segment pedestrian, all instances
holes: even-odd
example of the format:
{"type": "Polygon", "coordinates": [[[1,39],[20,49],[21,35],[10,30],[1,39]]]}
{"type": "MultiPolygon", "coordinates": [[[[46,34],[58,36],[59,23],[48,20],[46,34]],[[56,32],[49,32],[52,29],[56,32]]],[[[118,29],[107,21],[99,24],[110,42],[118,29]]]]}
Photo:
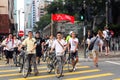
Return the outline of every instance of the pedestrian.
{"type": "Polygon", "coordinates": [[[14,50],[18,55],[18,48],[21,43],[21,42],[18,38],[17,40],[17,36],[15,35],[13,36],[14,42],[14,50]]]}
{"type": "Polygon", "coordinates": [[[62,38],[62,33],[61,32],[57,32],[57,38],[54,42],[53,44],[50,52],[53,52],[54,48],[55,50],[56,57],[59,62],[58,61],[59,64],[60,76],[57,77],[59,78],[64,76],[63,73],[64,58],[64,54],[66,49],[66,45],[65,47],[66,43],[62,38]]]}
{"type": "Polygon", "coordinates": [[[100,29],[98,32],[98,36],[100,39],[100,53],[101,55],[103,51],[103,47],[104,41],[103,43],[104,36],[102,31],[100,29]]]}
{"type": "Polygon", "coordinates": [[[72,58],[73,71],[74,70],[75,72],[76,68],[76,65],[78,61],[78,45],[79,41],[77,37],[76,39],[76,35],[75,32],[72,32],[71,34],[71,38],[69,39],[68,46],[68,50],[69,48],[68,52],[69,50],[72,58]]]}
{"type": "Polygon", "coordinates": [[[26,61],[28,61],[29,69],[28,70],[30,74],[32,70],[31,65],[32,67],[31,63],[32,61],[34,68],[34,75],[37,75],[39,73],[37,68],[36,61],[36,49],[37,43],[35,38],[33,38],[33,32],[31,31],[28,32],[28,37],[23,41],[19,48],[20,51],[23,46],[27,46],[26,53],[26,55],[28,60],[26,61]]]}
{"type": "Polygon", "coordinates": [[[45,45],[48,45],[49,50],[51,50],[51,48],[55,40],[53,36],[52,34],[46,42],[45,45]]]}
{"type": "Polygon", "coordinates": [[[106,51],[105,55],[109,55],[110,49],[109,49],[110,37],[111,39],[110,31],[109,31],[107,26],[105,26],[104,29],[103,33],[105,46],[105,51],[106,51]]]}
{"type": "Polygon", "coordinates": [[[40,59],[42,55],[43,51],[43,47],[41,46],[43,46],[45,42],[44,39],[43,40],[40,36],[40,32],[37,31],[35,35],[35,38],[37,43],[35,44],[37,44],[36,47],[36,60],[37,64],[40,64],[40,59]]]}
{"type": "Polygon", "coordinates": [[[68,36],[66,38],[66,42],[68,42],[71,37],[71,35],[73,31],[70,31],[68,36]]]}
{"type": "Polygon", "coordinates": [[[102,37],[98,31],[98,34],[94,33],[93,32],[93,37],[91,39],[89,44],[88,45],[88,50],[90,46],[90,44],[92,44],[94,42],[92,50],[92,56],[95,67],[98,67],[98,56],[100,44],[100,38],[102,37]]]}
{"type": "Polygon", "coordinates": [[[4,49],[5,55],[7,60],[6,64],[10,64],[11,67],[13,64],[13,58],[14,46],[14,42],[13,35],[10,33],[7,38],[3,41],[3,45],[5,46],[4,49]]]}

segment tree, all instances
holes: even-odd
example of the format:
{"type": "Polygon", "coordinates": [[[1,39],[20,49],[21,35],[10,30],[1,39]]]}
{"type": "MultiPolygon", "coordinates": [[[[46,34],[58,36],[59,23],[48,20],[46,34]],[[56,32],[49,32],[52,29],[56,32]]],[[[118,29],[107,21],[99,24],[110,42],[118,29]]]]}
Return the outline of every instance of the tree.
{"type": "Polygon", "coordinates": [[[44,15],[43,17],[41,17],[39,21],[35,23],[39,26],[38,27],[34,27],[35,30],[43,30],[44,27],[48,25],[51,21],[51,15],[49,14],[44,15]]]}

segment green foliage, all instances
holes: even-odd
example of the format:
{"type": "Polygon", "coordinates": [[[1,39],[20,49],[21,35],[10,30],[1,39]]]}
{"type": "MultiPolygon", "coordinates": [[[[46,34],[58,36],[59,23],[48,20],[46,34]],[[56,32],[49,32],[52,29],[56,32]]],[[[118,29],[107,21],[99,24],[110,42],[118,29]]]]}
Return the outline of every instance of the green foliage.
{"type": "Polygon", "coordinates": [[[36,23],[38,26],[39,27],[35,29],[38,30],[43,30],[44,27],[48,25],[51,21],[51,15],[49,14],[44,15],[43,17],[41,17],[39,22],[36,22],[36,23]]]}
{"type": "MultiPolygon", "coordinates": [[[[87,5],[86,11],[87,11],[85,15],[85,12],[85,11],[83,7],[83,1],[85,0],[58,0],[56,1],[55,1],[48,5],[45,9],[48,13],[49,14],[47,14],[41,18],[39,22],[37,22],[38,26],[37,30],[38,29],[42,29],[41,30],[50,23],[51,19],[50,21],[50,15],[56,13],[64,13],[66,14],[75,16],[75,20],[78,21],[84,20],[84,18],[90,18],[89,21],[89,23],[92,23],[93,19],[92,16],[98,15],[97,16],[106,14],[105,13],[105,1],[107,0],[86,0],[86,7],[87,5]],[[91,7],[92,8],[92,11],[91,15],[89,11],[91,11],[91,10],[89,10],[87,9],[91,7]],[[84,14],[82,18],[82,15],[81,14],[84,14]],[[86,16],[88,17],[85,17],[86,16]]],[[[105,24],[105,20],[104,23],[103,23],[99,25],[96,26],[101,26],[105,27],[103,25],[105,24]]],[[[99,29],[101,29],[101,27],[96,27],[99,29]]]]}

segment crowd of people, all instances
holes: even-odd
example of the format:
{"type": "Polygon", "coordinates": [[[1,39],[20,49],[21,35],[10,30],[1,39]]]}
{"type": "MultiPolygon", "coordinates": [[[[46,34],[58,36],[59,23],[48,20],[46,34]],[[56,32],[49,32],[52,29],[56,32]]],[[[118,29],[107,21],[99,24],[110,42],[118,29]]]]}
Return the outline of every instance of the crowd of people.
{"type": "MultiPolygon", "coordinates": [[[[26,52],[29,65],[29,72],[33,71],[32,70],[31,65],[31,60],[33,62],[35,75],[37,75],[39,73],[37,68],[37,64],[40,64],[40,59],[41,57],[44,53],[46,47],[46,45],[49,50],[50,54],[51,53],[55,50],[56,58],[57,59],[61,62],[61,65],[64,65],[65,59],[66,59],[65,56],[67,53],[67,52],[71,54],[72,58],[72,64],[74,72],[76,69],[76,64],[77,64],[79,59],[78,52],[79,40],[76,36],[76,33],[74,31],[70,31],[69,35],[67,37],[63,37],[62,33],[57,31],[56,38],[52,35],[50,35],[50,37],[46,39],[44,39],[41,37],[40,36],[40,32],[36,32],[35,34],[35,38],[33,35],[33,32],[31,31],[28,32],[28,36],[27,38],[23,40],[17,39],[17,37],[12,35],[11,32],[1,43],[1,44],[3,47],[4,54],[6,59],[6,64],[14,65],[13,64],[13,54],[15,51],[18,55],[19,54],[22,47],[26,47],[26,52]]],[[[98,67],[98,59],[99,49],[101,53],[103,50],[103,44],[105,44],[105,48],[106,52],[105,55],[109,55],[109,41],[111,36],[110,35],[109,31],[107,27],[106,28],[105,26],[104,31],[100,31],[100,30],[96,33],[92,33],[92,36],[89,30],[88,32],[88,36],[86,40],[87,48],[86,46],[86,51],[90,51],[90,46],[93,45],[93,48],[91,49],[93,58],[93,60],[95,67],[98,67]]],[[[63,75],[63,66],[60,66],[61,72],[61,78],[63,75]]]]}

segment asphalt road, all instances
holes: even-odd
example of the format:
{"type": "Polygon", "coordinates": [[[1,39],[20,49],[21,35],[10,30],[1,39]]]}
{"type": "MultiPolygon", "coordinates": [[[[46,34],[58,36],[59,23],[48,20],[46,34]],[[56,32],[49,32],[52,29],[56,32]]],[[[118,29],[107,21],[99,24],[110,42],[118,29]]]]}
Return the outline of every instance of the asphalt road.
{"type": "Polygon", "coordinates": [[[46,64],[47,63],[42,62],[41,65],[38,65],[39,73],[39,75],[37,76],[32,75],[34,74],[29,75],[29,77],[27,78],[23,78],[22,74],[18,72],[18,70],[19,72],[18,67],[12,67],[8,65],[5,65],[4,62],[6,61],[1,61],[0,59],[0,80],[120,80],[120,61],[103,61],[99,62],[99,66],[98,68],[94,67],[93,62],[80,62],[77,64],[77,68],[75,72],[70,72],[67,70],[67,66],[64,67],[64,77],[60,78],[59,79],[55,77],[54,70],[51,74],[47,73],[46,64]]]}

